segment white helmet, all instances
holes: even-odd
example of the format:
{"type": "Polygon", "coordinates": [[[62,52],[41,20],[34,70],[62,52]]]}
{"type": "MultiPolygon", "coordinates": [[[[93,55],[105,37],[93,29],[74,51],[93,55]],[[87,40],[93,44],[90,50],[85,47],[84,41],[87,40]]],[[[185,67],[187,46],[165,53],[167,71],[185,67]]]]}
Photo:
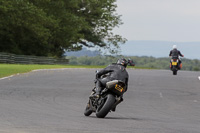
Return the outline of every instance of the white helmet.
{"type": "Polygon", "coordinates": [[[177,49],[177,45],[173,45],[173,49],[177,49]]]}

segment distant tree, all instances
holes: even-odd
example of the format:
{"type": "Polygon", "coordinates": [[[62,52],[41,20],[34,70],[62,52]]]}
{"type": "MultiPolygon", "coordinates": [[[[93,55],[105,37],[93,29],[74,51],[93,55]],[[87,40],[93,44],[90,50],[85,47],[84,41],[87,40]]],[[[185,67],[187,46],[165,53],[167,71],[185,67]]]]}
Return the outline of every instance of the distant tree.
{"type": "MultiPolygon", "coordinates": [[[[75,64],[82,65],[94,65],[105,66],[116,62],[118,60],[116,59],[123,58],[120,56],[102,56],[90,57],[86,56],[78,57],[71,56],[73,57],[68,56],[70,57],[66,57],[71,61],[68,63],[75,65],[75,64]]],[[[146,68],[161,69],[165,69],[169,70],[169,58],[158,58],[143,56],[144,57],[133,56],[132,57],[122,57],[127,59],[129,58],[132,59],[135,63],[135,67],[146,68]]],[[[185,59],[181,62],[183,63],[183,67],[182,70],[196,71],[200,71],[200,60],[195,60],[185,59]]]]}

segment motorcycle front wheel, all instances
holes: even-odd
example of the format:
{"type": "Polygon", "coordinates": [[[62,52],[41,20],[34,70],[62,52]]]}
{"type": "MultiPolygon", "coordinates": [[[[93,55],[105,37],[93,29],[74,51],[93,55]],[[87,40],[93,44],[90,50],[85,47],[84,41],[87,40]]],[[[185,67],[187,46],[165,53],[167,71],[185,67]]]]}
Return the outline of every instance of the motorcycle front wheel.
{"type": "Polygon", "coordinates": [[[89,101],[85,109],[84,114],[86,116],[90,116],[92,113],[93,112],[90,108],[90,104],[89,101]]]}
{"type": "Polygon", "coordinates": [[[99,118],[103,118],[108,114],[115,102],[115,98],[112,94],[108,94],[102,102],[100,106],[97,108],[96,112],[96,116],[99,118]]]}

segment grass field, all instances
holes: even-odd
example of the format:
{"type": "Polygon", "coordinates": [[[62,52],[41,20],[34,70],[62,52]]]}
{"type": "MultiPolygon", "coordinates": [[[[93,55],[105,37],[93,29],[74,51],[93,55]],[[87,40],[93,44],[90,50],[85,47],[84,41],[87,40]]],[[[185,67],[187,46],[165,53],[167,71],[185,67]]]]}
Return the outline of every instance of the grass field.
{"type": "Polygon", "coordinates": [[[8,76],[19,73],[25,73],[29,72],[33,70],[42,69],[46,69],[61,68],[102,68],[106,66],[80,66],[64,65],[30,65],[14,64],[0,64],[0,78],[8,76]]]}
{"type": "MultiPolygon", "coordinates": [[[[47,69],[64,68],[104,68],[107,66],[87,66],[81,65],[83,66],[77,65],[30,65],[14,64],[0,64],[0,78],[16,74],[21,73],[25,73],[29,72],[33,70],[42,69],[47,69]]],[[[128,66],[128,68],[144,69],[148,69],[150,68],[146,68],[136,67],[128,66]]]]}

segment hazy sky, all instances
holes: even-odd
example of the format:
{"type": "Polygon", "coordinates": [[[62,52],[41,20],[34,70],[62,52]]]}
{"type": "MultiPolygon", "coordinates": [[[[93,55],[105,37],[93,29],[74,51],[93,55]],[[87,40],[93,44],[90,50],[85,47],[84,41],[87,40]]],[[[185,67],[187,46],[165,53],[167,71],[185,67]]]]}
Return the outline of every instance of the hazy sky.
{"type": "Polygon", "coordinates": [[[118,14],[122,15],[121,19],[125,23],[118,28],[114,30],[114,33],[121,35],[129,40],[157,40],[168,41],[185,42],[189,42],[200,41],[200,0],[117,0],[117,4],[118,6],[117,10],[118,14]]]}

